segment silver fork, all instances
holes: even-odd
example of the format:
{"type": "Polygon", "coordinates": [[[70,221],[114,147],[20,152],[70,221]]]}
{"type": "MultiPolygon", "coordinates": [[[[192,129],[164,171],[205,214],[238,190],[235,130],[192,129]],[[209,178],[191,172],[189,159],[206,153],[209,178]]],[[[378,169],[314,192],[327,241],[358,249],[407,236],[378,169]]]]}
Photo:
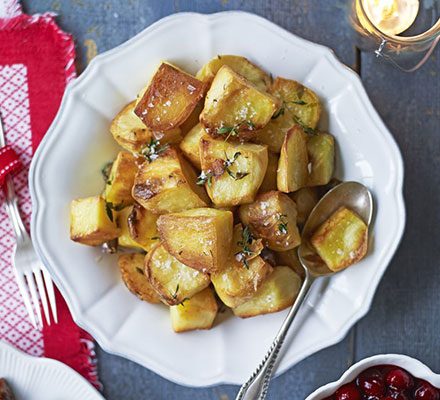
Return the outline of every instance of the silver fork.
{"type": "MultiPolygon", "coordinates": [[[[40,299],[43,308],[46,321],[49,326],[51,322],[48,302],[49,301],[54,323],[58,322],[55,296],[53,283],[48,272],[37,256],[32,243],[21,218],[18,207],[17,199],[12,179],[7,177],[5,194],[6,198],[5,206],[16,236],[16,244],[14,248],[12,262],[17,283],[32,325],[38,329],[42,328],[43,322],[40,305],[40,299]]],[[[0,147],[5,146],[5,138],[3,130],[1,118],[0,119],[0,147]]]]}

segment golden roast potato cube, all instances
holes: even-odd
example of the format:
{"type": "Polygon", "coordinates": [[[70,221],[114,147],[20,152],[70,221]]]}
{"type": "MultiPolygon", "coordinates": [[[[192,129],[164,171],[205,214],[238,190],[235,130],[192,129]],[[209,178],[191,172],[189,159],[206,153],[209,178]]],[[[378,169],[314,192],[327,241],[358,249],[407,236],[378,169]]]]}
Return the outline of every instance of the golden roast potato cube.
{"type": "Polygon", "coordinates": [[[144,250],[148,251],[159,242],[159,235],[156,224],[159,215],[153,213],[136,203],[133,207],[127,219],[128,231],[131,239],[140,245],[144,250]]]}
{"type": "Polygon", "coordinates": [[[140,253],[133,253],[129,254],[120,254],[118,257],[118,263],[121,273],[122,280],[130,291],[142,300],[151,303],[160,303],[160,297],[150,283],[144,272],[144,263],[145,255],[140,253]]]}
{"type": "Polygon", "coordinates": [[[72,200],[70,210],[70,238],[74,241],[87,245],[94,246],[100,245],[110,240],[117,238],[120,232],[116,224],[116,218],[113,214],[113,212],[106,204],[105,200],[100,196],[96,196],[85,198],[72,200]]]}
{"type": "Polygon", "coordinates": [[[198,170],[201,170],[200,151],[200,146],[199,146],[201,138],[207,134],[201,124],[197,124],[188,132],[181,142],[179,146],[183,153],[198,170]]]}
{"type": "Polygon", "coordinates": [[[257,130],[263,128],[270,120],[272,116],[279,106],[279,100],[265,92],[260,91],[251,83],[243,77],[235,72],[229,67],[225,65],[219,69],[206,96],[204,108],[200,116],[200,121],[206,130],[211,136],[216,137],[229,138],[243,140],[249,140],[253,138],[257,130]]]}
{"type": "Polygon", "coordinates": [[[307,136],[299,125],[297,125],[287,132],[282,146],[278,164],[277,179],[277,184],[278,190],[286,193],[293,192],[307,185],[308,175],[308,167],[307,136]]]}
{"type": "Polygon", "coordinates": [[[291,306],[295,300],[301,287],[301,278],[290,268],[286,266],[279,266],[274,268],[273,272],[269,276],[263,283],[260,288],[251,299],[232,309],[235,315],[242,318],[254,317],[254,316],[277,312],[291,306]]]}
{"type": "Polygon", "coordinates": [[[211,274],[211,279],[218,294],[222,301],[229,307],[234,307],[242,303],[252,296],[267,276],[272,270],[272,266],[259,256],[264,247],[261,240],[253,237],[248,227],[244,227],[241,223],[234,226],[232,245],[226,268],[211,274]]]}
{"type": "Polygon", "coordinates": [[[310,186],[326,185],[331,179],[333,175],[335,160],[335,148],[334,137],[327,133],[319,132],[308,139],[307,145],[308,157],[311,164],[311,169],[307,184],[310,186]]]}
{"type": "Polygon", "coordinates": [[[228,264],[225,269],[219,271],[211,274],[211,280],[218,295],[224,304],[230,307],[236,307],[251,298],[269,275],[272,271],[272,266],[259,256],[247,260],[245,264],[241,258],[232,255],[229,259],[228,264]]]}
{"type": "Polygon", "coordinates": [[[305,275],[305,271],[301,264],[299,260],[297,248],[289,250],[278,252],[274,252],[275,260],[276,265],[281,265],[290,267],[294,271],[304,280],[305,275]]]}
{"type": "Polygon", "coordinates": [[[260,187],[258,193],[262,193],[274,190],[277,190],[277,176],[278,164],[279,158],[277,154],[270,151],[268,151],[268,163],[265,175],[262,183],[260,187]]]}
{"type": "Polygon", "coordinates": [[[268,145],[270,151],[280,153],[287,132],[297,125],[301,126],[308,132],[312,133],[316,127],[321,113],[321,106],[318,97],[309,89],[295,81],[277,77],[269,88],[269,92],[280,100],[280,105],[278,109],[272,117],[270,122],[262,129],[256,132],[255,142],[268,145]]]}
{"type": "Polygon", "coordinates": [[[181,262],[190,267],[206,273],[215,271],[224,268],[230,252],[233,229],[233,214],[229,211],[225,211],[208,208],[201,208],[188,210],[178,213],[173,213],[160,216],[157,222],[157,226],[164,248],[181,262]]]}
{"type": "Polygon", "coordinates": [[[118,238],[118,245],[124,247],[138,249],[142,249],[142,246],[134,240],[132,238],[129,231],[128,224],[128,218],[132,211],[134,207],[129,206],[117,213],[117,223],[120,229],[120,234],[118,238]]]}
{"type": "Polygon", "coordinates": [[[339,271],[359,261],[366,255],[368,242],[368,228],[364,221],[354,212],[345,207],[341,207],[314,232],[310,240],[311,243],[319,255],[332,271],[339,271]]]}
{"type": "Polygon", "coordinates": [[[271,121],[263,128],[257,131],[255,138],[253,142],[263,144],[268,146],[269,151],[280,154],[281,150],[286,135],[288,131],[297,125],[290,113],[286,112],[278,115],[276,112],[274,117],[272,117],[271,121]]]}
{"type": "Polygon", "coordinates": [[[145,145],[151,142],[151,140],[159,140],[163,143],[178,143],[182,138],[180,128],[176,128],[163,132],[154,132],[147,128],[140,119],[134,112],[136,102],[134,101],[124,107],[113,120],[110,126],[110,131],[117,143],[126,150],[127,150],[133,153],[140,153],[145,145]]]}
{"type": "Polygon", "coordinates": [[[190,115],[184,122],[180,127],[181,132],[183,136],[187,135],[190,130],[196,126],[199,122],[199,117],[203,109],[204,105],[204,98],[202,98],[197,104],[196,106],[190,115]]]}
{"type": "Polygon", "coordinates": [[[273,191],[258,195],[253,203],[240,206],[239,213],[241,221],[248,226],[255,237],[262,238],[266,246],[275,251],[283,251],[295,248],[301,243],[301,238],[298,229],[296,219],[297,214],[295,202],[285,194],[277,191],[273,191]]]}
{"type": "Polygon", "coordinates": [[[218,310],[218,305],[213,290],[209,287],[180,304],[170,307],[170,312],[172,327],[174,331],[178,333],[183,332],[202,329],[211,329],[218,310]]]}
{"type": "Polygon", "coordinates": [[[173,212],[178,212],[187,209],[202,207],[208,205],[209,199],[203,187],[196,185],[197,176],[193,168],[174,147],[170,147],[161,153],[152,161],[146,161],[141,166],[136,175],[132,193],[134,199],[145,208],[155,214],[161,214],[173,212]]]}
{"type": "Polygon", "coordinates": [[[271,82],[271,78],[268,74],[244,57],[233,55],[219,55],[212,59],[202,67],[196,75],[198,79],[210,85],[218,71],[222,66],[226,65],[238,74],[245,78],[262,91],[266,91],[271,82]]]}
{"type": "Polygon", "coordinates": [[[229,143],[223,140],[217,140],[210,137],[203,137],[200,142],[200,152],[202,171],[201,177],[205,178],[205,187],[211,200],[216,206],[223,207],[233,206],[246,203],[252,202],[264,178],[268,162],[268,155],[266,146],[248,143],[237,144],[229,143]]]}
{"type": "Polygon", "coordinates": [[[275,116],[283,114],[289,114],[293,120],[305,128],[315,129],[319,121],[321,113],[321,105],[318,97],[312,90],[293,80],[277,77],[273,82],[269,90],[270,93],[281,100],[282,104],[275,116]]]}
{"type": "Polygon", "coordinates": [[[295,201],[297,209],[297,221],[298,225],[304,225],[308,217],[315,206],[319,200],[319,194],[317,188],[311,187],[305,187],[300,189],[295,192],[289,194],[289,197],[295,201]]]}
{"type": "Polygon", "coordinates": [[[154,75],[145,91],[139,99],[136,105],[134,112],[142,121],[145,125],[153,131],[166,131],[180,126],[190,115],[204,94],[205,85],[199,80],[187,73],[167,63],[162,63],[154,75]]]}
{"type": "Polygon", "coordinates": [[[134,153],[136,153],[140,151],[143,145],[151,140],[152,136],[151,132],[134,112],[135,104],[135,100],[125,106],[116,116],[113,120],[110,126],[110,131],[117,143],[125,149],[134,153]]]}
{"type": "Polygon", "coordinates": [[[159,243],[152,248],[145,258],[145,273],[153,287],[159,295],[162,302],[168,305],[177,305],[188,299],[209,286],[210,282],[209,275],[200,272],[182,263],[166,251],[167,250],[159,243]]]}
{"type": "Polygon", "coordinates": [[[105,200],[114,208],[119,209],[135,203],[131,193],[134,182],[135,176],[139,168],[136,157],[126,151],[120,151],[117,156],[112,165],[108,179],[106,183],[104,194],[105,200]]]}

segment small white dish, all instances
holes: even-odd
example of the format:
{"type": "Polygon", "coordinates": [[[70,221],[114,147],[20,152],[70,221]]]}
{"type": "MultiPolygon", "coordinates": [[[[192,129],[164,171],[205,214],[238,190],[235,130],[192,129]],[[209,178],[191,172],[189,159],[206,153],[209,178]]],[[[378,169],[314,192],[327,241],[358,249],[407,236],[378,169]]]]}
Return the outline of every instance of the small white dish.
{"type": "Polygon", "coordinates": [[[5,378],[10,385],[17,399],[24,400],[39,400],[43,399],[48,400],[105,400],[87,381],[71,368],[55,360],[44,358],[33,357],[19,351],[4,342],[0,341],[0,378],[5,378]]]}
{"type": "Polygon", "coordinates": [[[341,377],[338,381],[333,382],[321,387],[307,397],[306,400],[321,400],[333,394],[341,386],[352,381],[362,372],[370,367],[382,365],[394,365],[404,369],[417,378],[425,380],[438,388],[440,387],[440,375],[436,374],[427,366],[418,360],[405,355],[393,354],[380,354],[364,359],[351,366],[341,377]]]}
{"type": "Polygon", "coordinates": [[[207,61],[218,54],[237,54],[245,56],[273,74],[301,81],[315,90],[322,100],[324,111],[322,126],[336,136],[338,146],[336,176],[344,180],[354,180],[365,184],[373,193],[376,212],[369,255],[360,263],[315,287],[306,305],[308,314],[294,342],[288,346],[277,371],[281,373],[304,358],[341,340],[353,324],[367,313],[377,286],[400,241],[405,226],[405,213],[402,193],[403,165],[401,156],[395,142],[371,104],[358,76],[337,60],[329,49],[297,37],[263,18],[243,12],[226,12],[210,15],[187,13],[177,14],[160,20],[124,44],[95,58],[83,74],[68,86],[59,113],[33,159],[30,174],[30,186],[33,206],[32,235],[37,250],[67,302],[76,322],[93,335],[105,350],[128,358],[177,383],[192,386],[204,386],[225,383],[241,384],[262,358],[285,316],[284,312],[243,320],[222,314],[221,321],[212,330],[179,334],[172,333],[167,307],[143,303],[126,290],[121,280],[114,256],[102,256],[99,249],[79,245],[69,240],[69,205],[72,199],[94,195],[103,189],[100,168],[117,153],[117,146],[108,131],[110,121],[122,107],[136,96],[161,60],[168,60],[194,73],[207,61]]]}

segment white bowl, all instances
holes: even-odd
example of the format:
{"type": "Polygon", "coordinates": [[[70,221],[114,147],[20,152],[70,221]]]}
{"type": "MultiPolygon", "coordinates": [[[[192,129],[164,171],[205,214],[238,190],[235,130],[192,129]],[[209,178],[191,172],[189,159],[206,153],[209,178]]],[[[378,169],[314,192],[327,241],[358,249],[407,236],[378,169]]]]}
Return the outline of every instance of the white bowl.
{"type": "Polygon", "coordinates": [[[217,54],[242,54],[274,74],[298,80],[310,86],[322,99],[324,110],[322,125],[336,136],[338,145],[336,174],[340,179],[360,181],[372,190],[376,206],[376,215],[369,255],[362,262],[315,287],[306,307],[307,315],[295,340],[288,349],[278,369],[278,374],[311,354],[342,339],[354,323],[368,311],[376,288],[402,236],[405,220],[402,192],[403,170],[401,155],[392,137],[373,108],[357,75],[338,61],[330,50],[297,37],[262,18],[248,13],[227,12],[209,15],[187,13],[170,16],[154,24],[126,43],[95,58],[84,73],[68,87],[58,114],[34,158],[30,174],[30,183],[33,205],[32,235],[38,252],[62,292],[77,323],[91,333],[105,350],[134,360],[166,378],[181,384],[196,386],[243,382],[261,359],[285,316],[285,312],[243,320],[226,315],[219,316],[222,322],[209,331],[176,334],[171,331],[167,308],[141,302],[126,290],[120,279],[114,256],[101,257],[100,250],[76,244],[69,240],[69,204],[72,198],[94,195],[103,189],[100,168],[116,154],[117,148],[108,131],[110,120],[145,84],[159,61],[165,58],[194,73],[205,62],[217,54]]]}
{"type": "Polygon", "coordinates": [[[402,368],[406,370],[412,375],[417,378],[425,380],[438,388],[440,387],[440,375],[436,374],[427,366],[418,360],[405,355],[393,354],[380,354],[364,359],[351,366],[341,377],[338,381],[333,382],[321,387],[307,397],[306,400],[321,400],[333,394],[341,386],[352,381],[363,371],[373,366],[386,365],[394,365],[402,368]]]}

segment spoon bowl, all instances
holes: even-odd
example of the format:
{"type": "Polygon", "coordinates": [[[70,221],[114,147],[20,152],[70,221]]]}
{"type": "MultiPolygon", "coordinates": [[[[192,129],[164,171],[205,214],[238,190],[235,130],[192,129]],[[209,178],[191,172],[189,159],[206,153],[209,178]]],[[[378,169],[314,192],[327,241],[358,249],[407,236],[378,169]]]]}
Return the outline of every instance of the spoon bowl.
{"type": "Polygon", "coordinates": [[[308,218],[302,232],[302,242],[298,250],[299,259],[304,269],[314,276],[326,276],[336,273],[329,269],[310,244],[310,239],[313,234],[335,211],[344,206],[352,210],[369,226],[371,222],[373,211],[373,202],[371,193],[365,186],[357,182],[345,182],[336,186],[324,195],[313,209],[308,218]]]}
{"type": "MultiPolygon", "coordinates": [[[[283,323],[268,352],[262,361],[246,383],[242,385],[235,400],[265,400],[275,364],[289,329],[292,324],[297,313],[308,294],[314,281],[320,277],[337,273],[330,270],[310,244],[310,239],[313,234],[338,208],[345,206],[358,214],[369,227],[373,212],[373,203],[371,194],[365,186],[356,182],[346,182],[340,184],[332,189],[319,201],[310,214],[303,229],[302,236],[302,243],[297,251],[302,267],[306,270],[305,279],[296,299],[283,323]]],[[[294,327],[299,328],[298,324],[294,327]]]]}

